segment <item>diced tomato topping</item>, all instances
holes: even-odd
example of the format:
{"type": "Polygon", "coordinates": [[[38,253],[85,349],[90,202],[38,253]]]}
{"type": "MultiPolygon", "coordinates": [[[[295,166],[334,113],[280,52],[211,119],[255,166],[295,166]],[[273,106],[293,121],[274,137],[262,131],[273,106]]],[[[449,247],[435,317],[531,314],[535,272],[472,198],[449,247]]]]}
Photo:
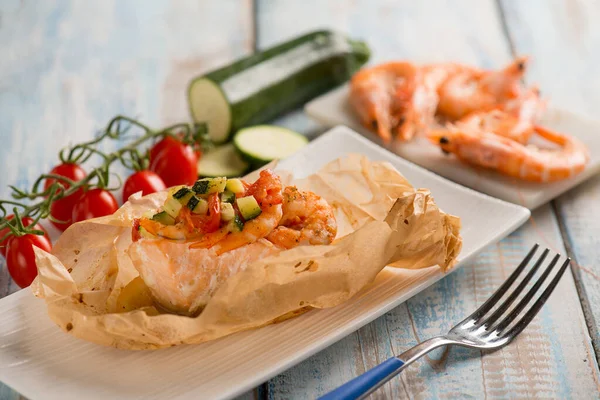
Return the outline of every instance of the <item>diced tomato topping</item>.
{"type": "Polygon", "coordinates": [[[253,195],[261,207],[283,203],[282,186],[279,177],[270,170],[267,169],[260,172],[260,176],[246,191],[246,196],[253,195]]]}

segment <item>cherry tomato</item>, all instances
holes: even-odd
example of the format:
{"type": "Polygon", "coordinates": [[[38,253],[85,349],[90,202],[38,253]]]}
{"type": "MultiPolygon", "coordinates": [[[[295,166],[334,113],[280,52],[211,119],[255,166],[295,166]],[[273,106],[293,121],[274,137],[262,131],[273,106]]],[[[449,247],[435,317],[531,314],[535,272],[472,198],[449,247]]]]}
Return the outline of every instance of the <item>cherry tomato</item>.
{"type": "Polygon", "coordinates": [[[118,210],[118,204],[114,196],[109,192],[103,189],[97,188],[95,189],[89,190],[83,194],[72,210],[72,219],[73,223],[83,221],[88,219],[100,217],[112,214],[118,210]]]}
{"type": "Polygon", "coordinates": [[[37,275],[37,269],[35,261],[35,256],[33,246],[36,246],[43,250],[50,252],[52,247],[50,242],[46,237],[32,234],[28,234],[18,237],[11,237],[8,242],[6,254],[7,266],[9,272],[13,280],[22,288],[29,286],[37,275]]]}
{"type": "MultiPolygon", "coordinates": [[[[0,254],[6,257],[6,252],[8,241],[11,237],[8,238],[0,242],[0,254]]],[[[50,238],[48,234],[44,228],[40,224],[36,224],[34,229],[44,231],[44,237],[50,242],[50,238]]],[[[25,217],[21,219],[23,224],[26,228],[31,225],[33,221],[33,219],[29,217],[25,217]]],[[[0,230],[0,239],[10,232],[10,228],[4,228],[0,230]]],[[[14,219],[14,215],[10,214],[12,215],[7,216],[5,220],[10,220],[14,219]]]]}
{"type": "MultiPolygon", "coordinates": [[[[51,221],[59,230],[63,231],[67,229],[72,223],[71,219],[73,207],[83,193],[83,190],[79,190],[68,196],[52,202],[50,210],[50,215],[54,218],[61,221],[66,221],[62,223],[51,221]]],[[[86,173],[79,165],[71,163],[64,163],[54,167],[50,172],[50,174],[60,175],[75,181],[79,181],[86,177],[86,173]]],[[[55,182],[55,179],[47,179],[45,183],[45,190],[55,182]]],[[[61,185],[67,189],[70,185],[61,181],[61,185]]]]}
{"type": "Polygon", "coordinates": [[[150,163],[157,158],[158,154],[168,147],[172,145],[176,145],[181,142],[171,136],[166,136],[159,141],[150,149],[149,156],[150,163]]]}
{"type": "Polygon", "coordinates": [[[201,215],[189,214],[192,224],[195,228],[200,230],[204,233],[211,233],[216,231],[219,229],[221,220],[221,210],[219,197],[218,193],[212,193],[208,198],[208,211],[207,215],[201,215]]]}
{"type": "Polygon", "coordinates": [[[143,171],[138,171],[128,177],[123,187],[123,201],[126,201],[133,194],[142,191],[143,196],[166,189],[166,186],[162,179],[154,172],[147,170],[141,170],[143,171]]]}
{"type": "MultiPolygon", "coordinates": [[[[156,158],[158,154],[165,148],[173,144],[179,143],[183,137],[183,134],[178,134],[176,139],[171,136],[167,136],[160,141],[155,144],[151,149],[149,154],[150,162],[154,158],[156,158]]],[[[194,152],[196,155],[198,160],[202,157],[202,147],[200,143],[193,143],[192,145],[194,152]]]]}
{"type": "Polygon", "coordinates": [[[132,229],[132,241],[134,242],[138,241],[141,237],[140,231],[140,220],[141,219],[137,218],[133,220],[132,229]]]}
{"type": "Polygon", "coordinates": [[[150,170],[154,172],[160,176],[167,187],[179,185],[191,185],[198,179],[198,172],[197,167],[198,159],[191,146],[179,142],[164,147],[150,162],[150,170]]]}

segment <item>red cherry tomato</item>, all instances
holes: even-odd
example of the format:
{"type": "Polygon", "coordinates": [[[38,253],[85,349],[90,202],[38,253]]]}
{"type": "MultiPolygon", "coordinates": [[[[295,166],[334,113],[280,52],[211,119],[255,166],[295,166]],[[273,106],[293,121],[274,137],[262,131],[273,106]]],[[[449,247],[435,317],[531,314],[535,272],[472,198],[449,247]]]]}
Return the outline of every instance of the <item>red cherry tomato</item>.
{"type": "Polygon", "coordinates": [[[8,242],[6,256],[8,270],[13,280],[22,288],[29,286],[37,275],[37,269],[35,261],[35,256],[33,246],[36,246],[43,250],[50,252],[52,247],[50,242],[46,237],[32,234],[29,234],[18,237],[11,237],[8,242]]]}
{"type": "MultiPolygon", "coordinates": [[[[51,221],[56,227],[62,231],[66,230],[72,223],[71,219],[73,207],[83,193],[83,190],[79,190],[68,196],[52,202],[50,210],[50,215],[54,218],[61,221],[66,221],[62,223],[51,221]]],[[[86,173],[79,165],[71,163],[63,163],[53,168],[50,172],[50,174],[60,175],[75,181],[79,181],[86,177],[86,173]]],[[[45,190],[55,182],[55,179],[47,179],[45,183],[45,190]]],[[[61,185],[67,189],[70,185],[61,181],[61,185]]]]}
{"type": "Polygon", "coordinates": [[[191,146],[179,142],[164,147],[150,163],[150,170],[154,172],[160,176],[167,187],[179,185],[191,185],[198,179],[198,172],[197,167],[198,159],[191,146]]]}
{"type": "MultiPolygon", "coordinates": [[[[8,241],[11,237],[8,238],[0,242],[0,254],[6,257],[6,252],[8,241]]],[[[23,224],[26,228],[31,225],[33,221],[33,219],[29,217],[25,217],[21,219],[23,224]]],[[[46,231],[40,224],[36,224],[34,229],[44,231],[44,236],[50,243],[51,241],[49,236],[46,231]]],[[[4,228],[0,230],[0,239],[10,232],[10,228],[4,228]]],[[[14,215],[10,214],[12,215],[7,216],[5,220],[10,220],[14,219],[14,215]]]]}
{"type": "Polygon", "coordinates": [[[100,217],[112,214],[118,210],[118,204],[114,196],[109,192],[103,189],[97,188],[85,192],[74,206],[72,213],[72,219],[73,223],[83,221],[88,219],[100,217]]]}
{"type": "MultiPolygon", "coordinates": [[[[192,224],[194,227],[200,230],[204,233],[211,233],[216,231],[219,229],[221,220],[221,209],[220,204],[219,197],[218,193],[212,193],[208,198],[208,211],[207,215],[198,215],[188,214],[192,224]]],[[[189,211],[186,207],[184,210],[189,211]]]]}
{"type": "Polygon", "coordinates": [[[133,194],[142,191],[143,196],[166,189],[166,186],[162,179],[154,172],[147,170],[141,170],[143,171],[138,171],[128,177],[123,187],[123,201],[126,201],[133,194]]]}
{"type": "Polygon", "coordinates": [[[158,154],[168,147],[172,145],[176,145],[180,143],[178,140],[171,136],[166,136],[158,142],[150,149],[149,156],[150,163],[157,158],[158,154]]]}

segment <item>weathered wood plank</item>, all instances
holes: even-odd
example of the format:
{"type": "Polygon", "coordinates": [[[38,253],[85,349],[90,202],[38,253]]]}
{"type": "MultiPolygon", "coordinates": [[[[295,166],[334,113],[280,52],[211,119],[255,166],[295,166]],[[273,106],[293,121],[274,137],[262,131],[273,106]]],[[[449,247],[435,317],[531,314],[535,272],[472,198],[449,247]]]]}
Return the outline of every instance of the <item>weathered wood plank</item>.
{"type": "MultiPolygon", "coordinates": [[[[600,83],[596,67],[600,61],[600,28],[596,22],[600,16],[600,3],[578,0],[568,2],[556,1],[534,1],[528,2],[504,0],[500,3],[507,22],[507,27],[517,53],[531,55],[532,61],[529,80],[540,84],[550,104],[598,119],[600,96],[600,83]]],[[[555,203],[562,227],[562,232],[577,266],[573,271],[596,352],[596,357],[600,357],[600,266],[596,264],[600,256],[600,224],[600,210],[598,199],[600,195],[600,178],[595,178],[559,198],[555,203]]]]}
{"type": "MultiPolygon", "coordinates": [[[[410,368],[379,391],[375,397],[395,398],[534,397],[585,397],[598,390],[596,361],[591,355],[587,331],[571,275],[567,276],[542,313],[521,337],[507,349],[481,357],[478,351],[454,348],[449,353],[439,352],[410,368]]],[[[544,206],[534,214],[532,221],[496,246],[491,246],[473,262],[394,310],[296,367],[271,380],[268,385],[269,399],[314,398],[428,337],[444,332],[482,303],[503,280],[535,241],[564,252],[561,237],[550,206],[544,206]]],[[[299,3],[286,3],[264,0],[258,2],[258,31],[257,42],[261,47],[308,30],[329,27],[346,32],[351,36],[367,40],[373,51],[373,62],[402,58],[408,58],[418,61],[461,61],[494,68],[510,59],[511,54],[494,1],[483,1],[433,2],[311,1],[299,3]]]]}
{"type": "MultiPolygon", "coordinates": [[[[218,2],[187,0],[172,2],[162,0],[104,1],[25,2],[9,0],[0,4],[0,48],[4,49],[0,62],[0,144],[0,198],[9,197],[8,184],[26,187],[41,173],[50,169],[57,161],[57,151],[67,144],[89,139],[113,117],[120,113],[136,117],[153,126],[189,119],[184,89],[192,77],[251,51],[253,47],[252,1],[218,2]]],[[[9,279],[4,261],[0,257],[0,298],[19,289],[9,279]]],[[[18,398],[17,394],[0,384],[0,398],[18,398]]]]}

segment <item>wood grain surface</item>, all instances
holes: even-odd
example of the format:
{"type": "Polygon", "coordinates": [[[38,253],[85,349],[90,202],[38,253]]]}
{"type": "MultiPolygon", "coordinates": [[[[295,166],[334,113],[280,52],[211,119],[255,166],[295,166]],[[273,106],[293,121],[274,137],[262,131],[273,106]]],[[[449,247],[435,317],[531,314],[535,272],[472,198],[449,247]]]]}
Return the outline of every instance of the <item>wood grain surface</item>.
{"type": "MultiPolygon", "coordinates": [[[[410,59],[416,61],[459,61],[491,68],[507,63],[515,54],[531,54],[533,63],[526,80],[539,83],[554,105],[594,116],[599,103],[600,74],[595,72],[600,44],[600,27],[593,23],[600,17],[600,3],[585,0],[555,1],[430,0],[424,1],[359,0],[247,1],[72,1],[55,2],[5,1],[0,6],[0,46],[6,53],[0,60],[0,166],[0,196],[8,197],[7,184],[25,186],[55,163],[57,150],[68,143],[88,138],[118,112],[132,115],[157,126],[188,118],[184,90],[189,78],[258,48],[264,48],[310,29],[333,28],[368,42],[373,51],[371,63],[395,59],[410,59]]],[[[598,349],[600,271],[593,263],[598,260],[600,208],[598,200],[600,180],[594,179],[536,211],[524,227],[499,243],[486,249],[476,260],[370,324],[241,398],[313,399],[425,338],[442,333],[477,307],[502,282],[534,242],[573,256],[577,262],[572,274],[567,274],[541,314],[511,346],[492,354],[457,348],[437,352],[417,363],[375,393],[372,398],[598,398],[598,364],[589,335],[598,349]]],[[[298,110],[275,121],[313,137],[324,130],[298,110]]],[[[17,291],[0,260],[0,297],[17,291]]],[[[17,399],[20,395],[0,385],[0,399],[17,399]]]]}

